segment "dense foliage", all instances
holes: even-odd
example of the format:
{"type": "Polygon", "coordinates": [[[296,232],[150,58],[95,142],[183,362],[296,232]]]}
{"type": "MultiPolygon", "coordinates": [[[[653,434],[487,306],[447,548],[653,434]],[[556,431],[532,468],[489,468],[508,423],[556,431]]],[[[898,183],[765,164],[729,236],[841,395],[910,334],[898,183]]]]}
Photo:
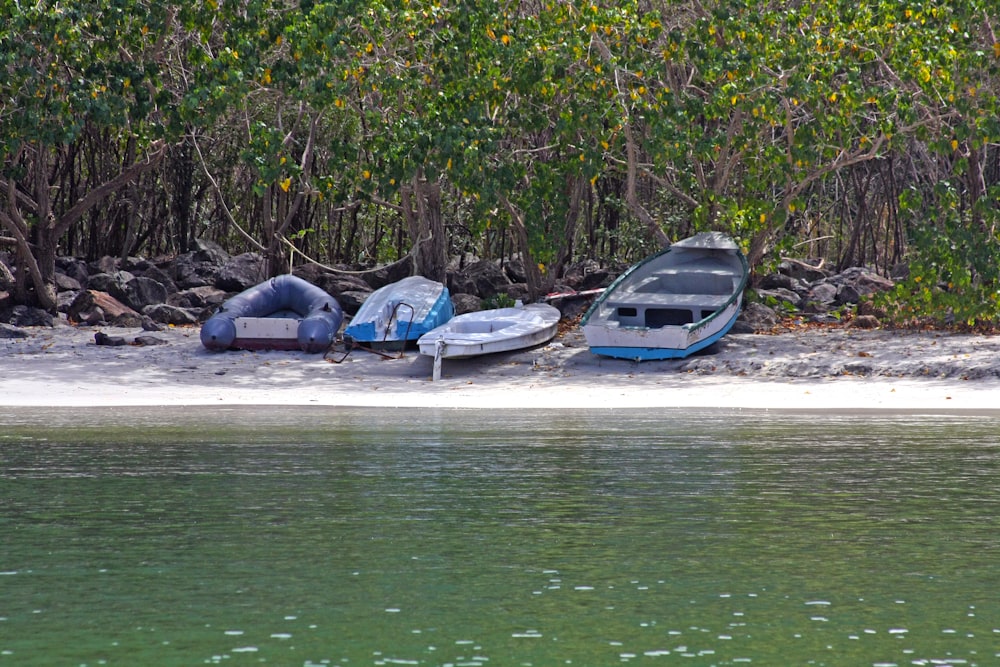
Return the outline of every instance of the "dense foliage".
{"type": "Polygon", "coordinates": [[[627,262],[697,229],[719,229],[737,236],[758,269],[787,254],[814,257],[841,267],[865,264],[885,273],[904,262],[911,271],[883,304],[902,321],[940,320],[979,326],[1000,318],[998,242],[1000,11],[986,0],[755,2],[728,0],[542,0],[502,3],[461,3],[444,0],[213,0],[34,3],[3,0],[0,33],[0,240],[16,255],[16,298],[53,308],[54,259],[60,253],[86,256],[177,253],[202,236],[265,253],[275,274],[306,258],[327,264],[367,265],[409,257],[419,273],[441,279],[449,258],[460,253],[503,258],[520,252],[535,296],[549,288],[569,263],[581,258],[627,262]]]}

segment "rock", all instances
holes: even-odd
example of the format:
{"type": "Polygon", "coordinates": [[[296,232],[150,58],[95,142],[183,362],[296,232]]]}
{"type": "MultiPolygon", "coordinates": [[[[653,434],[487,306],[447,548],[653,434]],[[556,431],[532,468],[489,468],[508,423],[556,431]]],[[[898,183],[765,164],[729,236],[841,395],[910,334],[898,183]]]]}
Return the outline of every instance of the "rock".
{"type": "Polygon", "coordinates": [[[778,324],[779,318],[775,310],[759,302],[750,302],[745,304],[736,322],[731,330],[734,333],[759,333],[771,330],[778,324]]]}
{"type": "Polygon", "coordinates": [[[66,312],[71,321],[93,325],[108,320],[112,320],[125,313],[130,313],[141,318],[138,313],[116,299],[108,293],[90,289],[80,291],[66,312]]]}
{"type": "Polygon", "coordinates": [[[141,327],[142,326],[143,331],[154,332],[164,331],[164,325],[159,324],[147,315],[143,315],[141,327]]]}
{"type": "Polygon", "coordinates": [[[0,312],[0,321],[18,327],[32,327],[39,326],[52,327],[55,323],[52,315],[46,311],[38,308],[22,305],[15,305],[0,312]]]}
{"type": "Polygon", "coordinates": [[[482,310],[482,301],[478,296],[464,293],[452,294],[451,298],[456,315],[482,310]]]}
{"type": "Polygon", "coordinates": [[[94,335],[96,345],[103,346],[121,346],[128,345],[124,338],[115,336],[110,336],[98,330],[94,335]]]}
{"type": "Polygon", "coordinates": [[[615,277],[609,269],[602,267],[595,260],[587,259],[567,267],[563,280],[567,286],[578,291],[582,291],[606,287],[612,282],[615,277]]]}
{"type": "Polygon", "coordinates": [[[9,324],[4,323],[0,323],[0,339],[14,339],[27,338],[29,334],[24,330],[9,324]]]}
{"type": "Polygon", "coordinates": [[[448,277],[449,290],[453,293],[475,294],[481,298],[487,298],[504,292],[511,283],[496,263],[488,260],[482,260],[467,267],[462,271],[448,277]]]}
{"type": "Polygon", "coordinates": [[[182,325],[193,325],[198,323],[199,319],[197,315],[188,310],[163,303],[146,306],[143,310],[143,314],[155,321],[167,324],[182,325]]]}
{"type": "Polygon", "coordinates": [[[90,272],[85,261],[81,259],[72,257],[60,257],[56,259],[56,266],[57,272],[75,280],[82,286],[87,286],[88,278],[90,272]]]}
{"type": "Polygon", "coordinates": [[[781,273],[768,274],[761,279],[759,287],[764,290],[776,290],[780,289],[798,293],[804,292],[805,287],[802,281],[792,276],[781,273]]]}
{"type": "Polygon", "coordinates": [[[220,305],[226,300],[228,293],[213,286],[205,285],[188,289],[168,295],[167,304],[178,308],[193,309],[213,308],[220,305]]]}
{"type": "Polygon", "coordinates": [[[90,274],[105,273],[109,274],[113,273],[119,269],[118,259],[109,256],[105,256],[92,262],[88,266],[90,274]]]}
{"type": "Polygon", "coordinates": [[[177,257],[173,260],[171,275],[177,285],[181,289],[210,285],[214,285],[216,274],[225,263],[229,261],[230,256],[215,243],[199,239],[196,243],[197,249],[177,257]]]}
{"type": "Polygon", "coordinates": [[[772,290],[757,290],[757,295],[761,301],[773,301],[776,305],[787,304],[787,307],[796,310],[800,307],[802,299],[799,294],[790,290],[780,288],[772,290]]]}
{"type": "Polygon", "coordinates": [[[368,285],[373,289],[377,289],[381,287],[398,281],[412,274],[413,270],[413,263],[408,260],[404,261],[399,261],[364,273],[363,278],[368,285]]]}
{"type": "Polygon", "coordinates": [[[214,284],[218,288],[230,292],[241,292],[267,279],[263,257],[257,253],[245,253],[232,258],[221,267],[216,274],[214,284]]]}
{"type": "Polygon", "coordinates": [[[156,304],[165,304],[168,296],[167,288],[162,284],[151,278],[144,276],[136,276],[128,280],[122,285],[116,285],[116,291],[112,291],[111,294],[137,312],[142,311],[145,307],[156,304]]]}
{"type": "Polygon", "coordinates": [[[153,336],[141,335],[134,338],[134,343],[139,346],[150,346],[168,344],[167,340],[153,336]]]}
{"type": "Polygon", "coordinates": [[[893,281],[879,275],[864,267],[853,267],[829,278],[827,282],[840,286],[852,286],[860,296],[891,290],[895,285],[893,281]]]}
{"type": "Polygon", "coordinates": [[[880,321],[874,315],[860,315],[853,319],[850,324],[851,327],[863,329],[876,329],[880,327],[880,321]]]}
{"type": "Polygon", "coordinates": [[[524,263],[523,258],[519,254],[502,263],[502,270],[509,280],[513,283],[527,283],[527,275],[524,263]]]}
{"type": "Polygon", "coordinates": [[[350,274],[321,273],[310,277],[298,276],[308,280],[339,300],[340,295],[346,292],[355,292],[369,294],[373,291],[371,285],[359,276],[350,274]]]}
{"type": "Polygon", "coordinates": [[[96,273],[90,276],[88,280],[88,289],[108,293],[114,295],[124,293],[125,284],[136,276],[126,271],[114,271],[112,272],[106,272],[96,273]]]}
{"type": "Polygon", "coordinates": [[[57,272],[55,275],[55,285],[58,293],[65,292],[76,292],[82,289],[83,285],[77,280],[63,273],[57,272]]]}
{"type": "Polygon", "coordinates": [[[137,313],[131,312],[124,312],[112,318],[106,318],[109,325],[112,326],[122,328],[132,328],[141,326],[143,321],[143,317],[137,313]]]}
{"type": "Polygon", "coordinates": [[[371,295],[372,291],[359,291],[351,290],[336,294],[335,298],[345,313],[352,316],[356,314],[366,299],[371,295]]]}
{"type": "Polygon", "coordinates": [[[152,265],[137,275],[150,279],[163,286],[166,290],[168,294],[172,294],[178,291],[178,287],[174,282],[170,274],[158,266],[152,265]]]}
{"type": "Polygon", "coordinates": [[[779,265],[778,272],[804,282],[811,283],[829,277],[832,273],[822,268],[822,260],[814,260],[810,262],[788,258],[784,258],[779,265]]]}

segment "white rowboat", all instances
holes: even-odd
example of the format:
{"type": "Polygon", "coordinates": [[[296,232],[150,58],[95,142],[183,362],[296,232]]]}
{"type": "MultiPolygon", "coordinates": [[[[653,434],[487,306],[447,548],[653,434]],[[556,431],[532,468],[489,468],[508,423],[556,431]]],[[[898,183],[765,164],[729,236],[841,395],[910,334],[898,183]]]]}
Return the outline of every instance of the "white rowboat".
{"type": "Polygon", "coordinates": [[[421,354],[434,357],[434,380],[440,379],[441,360],[445,358],[463,358],[527,348],[549,341],[555,336],[561,314],[558,309],[547,304],[531,304],[523,306],[477,311],[456,316],[446,323],[423,335],[417,342],[421,354]]]}

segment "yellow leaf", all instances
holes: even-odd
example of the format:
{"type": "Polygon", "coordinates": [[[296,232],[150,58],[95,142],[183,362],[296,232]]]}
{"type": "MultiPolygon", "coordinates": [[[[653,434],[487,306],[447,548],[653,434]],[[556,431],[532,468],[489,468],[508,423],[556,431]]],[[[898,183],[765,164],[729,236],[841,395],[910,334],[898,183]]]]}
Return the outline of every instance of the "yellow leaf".
{"type": "Polygon", "coordinates": [[[279,185],[284,192],[288,192],[291,184],[291,178],[287,176],[284,180],[279,183],[279,185]]]}
{"type": "Polygon", "coordinates": [[[505,45],[509,45],[509,44],[511,40],[510,36],[505,34],[501,38],[501,42],[505,45]]]}
{"type": "Polygon", "coordinates": [[[447,162],[446,169],[446,170],[450,170],[452,167],[452,160],[450,157],[447,162]]]}
{"type": "Polygon", "coordinates": [[[954,138],[951,142],[951,147],[953,151],[958,149],[959,142],[955,139],[954,138]]]}
{"type": "Polygon", "coordinates": [[[368,169],[364,170],[362,174],[363,178],[367,180],[371,178],[371,173],[368,169]]]}

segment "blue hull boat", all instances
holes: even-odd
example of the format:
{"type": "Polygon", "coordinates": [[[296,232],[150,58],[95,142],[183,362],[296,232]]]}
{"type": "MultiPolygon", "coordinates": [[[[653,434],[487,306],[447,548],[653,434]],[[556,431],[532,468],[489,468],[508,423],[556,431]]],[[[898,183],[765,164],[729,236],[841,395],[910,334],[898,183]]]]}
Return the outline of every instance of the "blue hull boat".
{"type": "Polygon", "coordinates": [[[743,292],[748,280],[749,270],[746,258],[732,239],[720,233],[701,233],[681,241],[633,266],[606,289],[584,316],[581,325],[591,351],[599,355],[636,361],[684,358],[717,342],[730,330],[740,313],[743,292]]]}
{"type": "Polygon", "coordinates": [[[440,283],[420,276],[411,276],[376,290],[367,298],[344,331],[344,338],[375,349],[388,350],[399,350],[416,341],[426,333],[450,320],[455,313],[448,289],[440,283]]]}
{"type": "Polygon", "coordinates": [[[225,301],[217,312],[203,324],[200,335],[203,346],[212,351],[223,351],[229,349],[264,350],[300,350],[310,353],[324,352],[330,347],[343,319],[343,312],[337,300],[317,286],[293,275],[282,275],[259,284],[225,301]]]}

